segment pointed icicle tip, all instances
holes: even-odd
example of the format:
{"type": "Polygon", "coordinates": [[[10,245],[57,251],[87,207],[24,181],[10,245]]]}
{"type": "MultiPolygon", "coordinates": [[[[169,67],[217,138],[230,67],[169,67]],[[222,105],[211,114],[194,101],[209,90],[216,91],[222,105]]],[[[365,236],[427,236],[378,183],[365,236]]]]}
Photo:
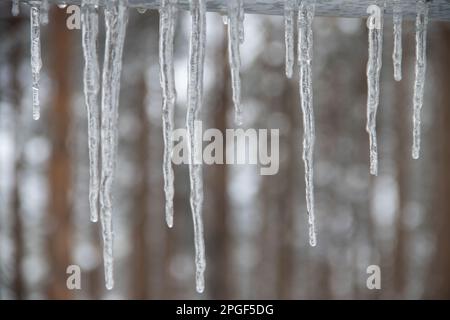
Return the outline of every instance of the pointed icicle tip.
{"type": "Polygon", "coordinates": [[[173,228],[173,219],[166,219],[166,223],[168,227],[169,228],[173,228]]]}
{"type": "Polygon", "coordinates": [[[201,294],[202,293],[204,292],[204,286],[205,288],[204,281],[204,272],[202,271],[197,271],[196,282],[196,291],[201,294]]]}

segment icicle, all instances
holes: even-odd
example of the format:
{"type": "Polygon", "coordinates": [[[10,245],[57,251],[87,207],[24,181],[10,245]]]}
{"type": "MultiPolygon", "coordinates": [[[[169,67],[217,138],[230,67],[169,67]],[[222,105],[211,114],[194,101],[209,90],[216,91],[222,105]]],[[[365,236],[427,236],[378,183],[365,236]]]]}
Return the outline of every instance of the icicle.
{"type": "Polygon", "coordinates": [[[188,147],[190,160],[189,165],[191,192],[190,201],[193,219],[195,243],[196,283],[196,288],[199,293],[203,292],[204,288],[204,273],[206,265],[205,258],[205,250],[203,232],[202,210],[203,198],[202,165],[198,158],[201,153],[201,147],[196,143],[199,133],[196,132],[195,125],[202,102],[203,86],[203,74],[205,54],[206,30],[206,9],[205,0],[190,0],[190,9],[192,18],[189,54],[188,83],[188,107],[186,121],[187,125],[188,143],[188,147]]]}
{"type": "Polygon", "coordinates": [[[238,18],[239,36],[240,44],[243,44],[245,39],[244,21],[245,17],[244,2],[244,0],[238,0],[238,6],[239,4],[238,11],[238,18]]]}
{"type": "Polygon", "coordinates": [[[174,128],[174,111],[176,99],[173,59],[173,47],[175,26],[177,11],[171,0],[161,0],[160,17],[159,53],[160,65],[160,81],[162,89],[163,99],[163,110],[162,114],[163,122],[164,152],[163,168],[164,180],[164,187],[166,203],[165,206],[166,222],[170,229],[173,225],[173,208],[174,186],[174,176],[171,159],[173,146],[171,135],[174,128]]]}
{"type": "Polygon", "coordinates": [[[97,50],[97,44],[99,21],[96,6],[98,6],[98,0],[82,0],[82,7],[81,17],[82,25],[82,43],[85,62],[84,71],[84,92],[87,111],[88,126],[89,166],[90,173],[89,192],[90,216],[91,221],[96,222],[98,219],[98,208],[99,178],[98,172],[99,164],[99,149],[100,127],[99,129],[100,118],[98,100],[98,95],[100,83],[99,66],[97,50]]]}
{"type": "Polygon", "coordinates": [[[47,25],[49,21],[49,15],[48,17],[49,9],[49,4],[48,0],[42,0],[41,5],[40,11],[41,17],[41,24],[43,25],[47,25]]]}
{"type": "Polygon", "coordinates": [[[366,130],[369,134],[370,152],[370,173],[373,175],[377,175],[378,171],[378,158],[377,147],[376,124],[376,116],[379,103],[379,87],[380,73],[382,65],[382,53],[383,31],[383,14],[379,7],[375,6],[373,8],[369,7],[368,12],[373,14],[368,19],[368,39],[369,47],[367,69],[367,82],[368,86],[367,109],[367,123],[366,130]],[[374,11],[370,11],[372,8],[374,11]]]}
{"type": "Polygon", "coordinates": [[[12,7],[11,12],[13,16],[17,16],[21,13],[20,12],[19,0],[13,0],[12,5],[12,7]]]}
{"type": "Polygon", "coordinates": [[[112,218],[112,200],[111,196],[113,179],[114,179],[118,133],[118,110],[121,72],[122,64],[122,56],[125,38],[128,15],[126,0],[111,0],[106,4],[105,13],[106,36],[105,45],[105,51],[102,80],[101,133],[101,158],[102,164],[101,173],[100,196],[101,216],[102,232],[104,244],[103,254],[105,270],[106,289],[112,289],[114,285],[113,274],[113,241],[112,218]]]}
{"type": "Polygon", "coordinates": [[[284,17],[285,35],[286,65],[285,64],[286,70],[286,77],[291,78],[293,73],[294,59],[294,30],[295,8],[295,0],[285,0],[284,5],[284,17]]]}
{"type": "Polygon", "coordinates": [[[413,141],[412,156],[415,160],[419,158],[420,150],[421,120],[421,111],[423,104],[426,67],[426,42],[428,18],[428,3],[424,0],[418,0],[417,5],[416,32],[416,54],[415,75],[413,109],[413,141]]]}
{"type": "Polygon", "coordinates": [[[33,119],[37,121],[40,117],[39,87],[40,72],[42,65],[41,54],[40,31],[40,17],[38,3],[36,2],[30,2],[31,6],[30,11],[31,39],[31,58],[32,80],[32,105],[33,119]]]}
{"type": "Polygon", "coordinates": [[[312,72],[313,37],[312,26],[315,8],[315,0],[305,0],[300,3],[298,22],[298,43],[299,81],[299,85],[301,100],[301,105],[303,116],[304,133],[303,146],[303,158],[305,166],[306,202],[308,215],[309,229],[309,242],[311,246],[316,246],[315,214],[314,213],[314,196],[313,173],[313,158],[315,135],[313,103],[312,72]]]}
{"type": "Polygon", "coordinates": [[[402,14],[398,4],[398,2],[394,3],[393,16],[393,25],[394,31],[393,29],[394,41],[393,61],[394,71],[394,79],[397,81],[401,81],[402,77],[402,14]]]}
{"type": "Polygon", "coordinates": [[[228,0],[228,45],[229,61],[231,72],[232,91],[234,107],[235,107],[235,121],[238,126],[242,124],[241,95],[240,67],[241,63],[240,58],[240,44],[243,39],[243,13],[242,0],[228,0]]]}

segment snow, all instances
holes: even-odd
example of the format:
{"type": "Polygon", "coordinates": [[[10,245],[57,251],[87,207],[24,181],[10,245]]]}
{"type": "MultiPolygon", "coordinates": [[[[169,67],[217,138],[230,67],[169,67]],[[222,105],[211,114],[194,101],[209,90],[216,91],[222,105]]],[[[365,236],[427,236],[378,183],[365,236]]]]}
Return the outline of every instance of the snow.
{"type": "Polygon", "coordinates": [[[227,25],[228,29],[228,44],[229,62],[231,71],[232,93],[233,97],[232,97],[235,109],[235,122],[238,126],[242,124],[241,95],[241,90],[240,69],[241,65],[240,54],[240,45],[244,39],[244,32],[243,21],[244,17],[243,4],[243,0],[228,0],[228,21],[227,25]]]}
{"type": "Polygon", "coordinates": [[[370,172],[373,176],[378,174],[378,156],[377,147],[376,124],[376,117],[379,104],[380,84],[380,73],[382,65],[382,53],[383,31],[383,18],[382,11],[379,12],[380,18],[379,25],[376,21],[372,21],[372,19],[376,19],[376,15],[371,15],[368,19],[368,24],[369,28],[368,33],[368,39],[369,47],[367,69],[367,83],[368,87],[367,106],[367,121],[366,130],[369,134],[370,162],[370,172]]]}
{"type": "Polygon", "coordinates": [[[425,82],[426,64],[426,42],[428,18],[428,3],[424,0],[418,0],[417,5],[416,32],[416,50],[415,73],[413,108],[413,140],[412,155],[413,159],[418,159],[420,154],[421,126],[421,111],[423,104],[423,99],[425,82]]]}
{"type": "Polygon", "coordinates": [[[162,0],[160,10],[159,49],[160,71],[160,81],[162,90],[163,102],[162,112],[163,124],[164,153],[163,160],[164,189],[166,202],[165,205],[166,223],[170,229],[173,225],[173,209],[174,187],[174,174],[172,166],[172,158],[173,143],[171,137],[174,127],[174,111],[176,100],[175,80],[174,75],[173,48],[175,27],[177,14],[177,10],[170,0],[162,0]]]}
{"type": "Polygon", "coordinates": [[[30,10],[31,41],[31,58],[32,80],[32,105],[33,119],[37,121],[40,117],[39,87],[40,73],[42,66],[41,54],[40,31],[40,15],[38,6],[32,2],[30,10]]]}
{"type": "Polygon", "coordinates": [[[201,293],[204,289],[204,273],[206,266],[202,216],[203,194],[202,167],[201,162],[197,161],[199,154],[201,158],[201,151],[195,142],[198,134],[195,129],[195,125],[202,102],[203,86],[203,77],[205,54],[206,28],[206,7],[205,0],[190,0],[190,10],[192,16],[189,55],[188,78],[188,105],[186,121],[188,137],[188,146],[190,163],[189,168],[191,192],[190,201],[193,219],[195,244],[196,284],[197,291],[201,293]]]}
{"type": "Polygon", "coordinates": [[[98,4],[98,0],[82,0],[82,12],[81,16],[82,24],[82,45],[85,62],[84,71],[84,92],[87,111],[88,127],[89,170],[90,171],[89,190],[90,218],[95,223],[98,219],[99,174],[98,175],[99,163],[99,159],[100,117],[98,99],[98,94],[100,87],[100,75],[97,48],[98,30],[99,24],[97,8],[98,4]]]}
{"type": "Polygon", "coordinates": [[[103,253],[105,272],[106,289],[112,289],[114,285],[113,272],[113,241],[112,218],[112,186],[115,173],[115,166],[117,155],[118,121],[118,111],[122,57],[128,17],[128,10],[124,0],[111,0],[105,8],[105,20],[106,30],[105,51],[102,80],[101,131],[101,158],[102,164],[101,169],[100,202],[101,212],[100,217],[102,228],[102,233],[104,244],[103,253]]]}
{"type": "Polygon", "coordinates": [[[309,226],[309,242],[311,246],[316,246],[316,231],[315,224],[314,201],[313,166],[313,160],[315,133],[313,102],[312,73],[313,35],[312,28],[312,24],[314,16],[315,6],[315,0],[306,0],[301,2],[299,10],[298,21],[298,50],[299,76],[299,85],[301,100],[301,105],[303,116],[304,135],[303,142],[303,159],[305,168],[306,201],[309,226]]]}
{"type": "Polygon", "coordinates": [[[394,78],[397,81],[401,81],[402,77],[402,14],[397,4],[394,8],[393,15],[393,23],[394,47],[393,54],[394,78]]]}
{"type": "Polygon", "coordinates": [[[289,79],[292,77],[294,64],[294,54],[295,56],[294,47],[294,32],[295,10],[295,0],[284,0],[284,15],[285,37],[285,41],[286,59],[285,63],[286,71],[286,75],[289,79]]]}

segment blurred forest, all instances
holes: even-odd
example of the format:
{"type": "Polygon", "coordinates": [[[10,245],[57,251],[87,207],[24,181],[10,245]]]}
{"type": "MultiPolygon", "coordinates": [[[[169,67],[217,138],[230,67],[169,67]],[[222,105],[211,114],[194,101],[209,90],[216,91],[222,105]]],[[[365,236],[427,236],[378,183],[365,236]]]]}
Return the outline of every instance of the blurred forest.
{"type": "MultiPolygon", "coordinates": [[[[246,40],[241,49],[243,94],[244,128],[280,129],[280,170],[276,176],[261,176],[255,165],[204,165],[205,197],[204,213],[207,268],[205,294],[195,292],[193,229],[190,209],[188,169],[186,165],[175,166],[175,221],[173,230],[165,226],[162,164],[163,148],[158,56],[158,11],[141,14],[131,9],[125,47],[119,111],[120,137],[114,202],[115,260],[115,289],[105,290],[101,249],[100,225],[89,222],[87,118],[82,88],[83,59],[80,30],[67,30],[65,10],[53,7],[50,13],[50,24],[41,28],[43,65],[41,84],[42,115],[40,121],[32,121],[29,16],[29,8],[22,5],[20,17],[10,16],[10,1],[0,1],[0,299],[203,299],[387,299],[450,298],[450,155],[450,23],[431,21],[429,26],[427,81],[425,91],[422,156],[414,162],[411,157],[412,129],[412,95],[414,75],[414,21],[404,21],[404,55],[403,80],[397,84],[392,77],[392,18],[385,20],[381,98],[378,116],[379,177],[370,177],[368,137],[365,131],[367,86],[365,77],[367,57],[367,30],[364,19],[318,18],[314,22],[314,105],[316,116],[315,180],[318,233],[318,247],[309,247],[305,200],[304,169],[301,157],[303,131],[298,89],[298,76],[288,80],[284,74],[284,25],[282,16],[245,15],[246,40]],[[82,290],[66,289],[66,267],[75,263],[82,268],[82,290]],[[374,264],[381,267],[381,290],[366,289],[367,266],[374,264]]],[[[223,130],[234,127],[227,48],[226,29],[219,14],[208,13],[204,100],[201,116],[205,127],[223,130]]],[[[190,14],[180,11],[176,33],[175,62],[177,92],[176,128],[185,125],[187,61],[190,14]]],[[[100,56],[103,60],[104,26],[101,17],[100,56]]]]}

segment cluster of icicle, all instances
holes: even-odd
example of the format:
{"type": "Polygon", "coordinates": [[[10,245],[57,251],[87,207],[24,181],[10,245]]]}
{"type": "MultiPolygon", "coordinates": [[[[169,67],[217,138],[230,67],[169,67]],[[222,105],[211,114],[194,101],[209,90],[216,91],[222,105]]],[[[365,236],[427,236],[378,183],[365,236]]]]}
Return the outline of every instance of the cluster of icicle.
{"type": "MultiPolygon", "coordinates": [[[[383,14],[386,7],[386,1],[382,1],[381,9],[378,13],[379,21],[374,21],[377,17],[376,13],[369,8],[367,13],[371,13],[367,24],[369,28],[368,35],[369,51],[368,55],[367,72],[368,93],[367,104],[367,125],[366,129],[369,134],[370,150],[370,173],[374,175],[378,174],[378,161],[376,127],[376,116],[379,103],[380,73],[382,65],[383,21],[383,14]]],[[[426,64],[426,41],[428,18],[429,5],[427,0],[417,0],[416,5],[417,14],[416,17],[416,49],[415,72],[413,107],[413,136],[412,157],[418,160],[420,152],[421,112],[423,104],[426,64]]],[[[394,42],[392,58],[393,58],[394,78],[397,82],[402,80],[402,14],[399,0],[394,0],[392,9],[393,13],[393,30],[394,42]]],[[[380,8],[373,5],[373,8],[380,8]]]]}
{"type": "MultiPolygon", "coordinates": [[[[118,109],[122,63],[122,57],[128,17],[128,0],[111,0],[106,3],[104,10],[106,34],[104,60],[102,75],[101,107],[99,106],[100,74],[99,61],[97,51],[97,42],[99,26],[98,6],[99,0],[81,0],[82,43],[85,62],[83,79],[88,122],[90,176],[89,189],[90,219],[94,222],[98,221],[99,211],[102,228],[102,234],[104,245],[103,254],[105,270],[105,281],[107,290],[114,287],[113,266],[112,189],[116,163],[118,128],[118,109]]],[[[42,66],[40,44],[40,24],[48,23],[48,13],[49,5],[48,0],[30,1],[31,33],[31,64],[33,82],[32,86],[33,94],[33,118],[37,120],[40,116],[39,97],[39,74],[42,66]]],[[[12,11],[13,15],[19,15],[19,1],[13,1],[12,11]]]]}
{"type": "MultiPolygon", "coordinates": [[[[89,189],[90,219],[95,223],[100,215],[104,245],[103,251],[106,288],[113,289],[113,266],[112,189],[117,155],[118,121],[118,111],[122,57],[128,17],[128,0],[109,0],[104,7],[106,38],[101,84],[101,102],[99,107],[100,71],[97,47],[99,24],[99,0],[82,0],[82,42],[85,61],[84,72],[84,89],[88,123],[90,176],[89,189]]],[[[312,27],[316,0],[284,0],[284,15],[286,58],[285,73],[288,78],[292,78],[295,61],[295,49],[294,40],[296,15],[297,13],[299,89],[304,128],[303,157],[305,168],[306,202],[309,227],[309,242],[312,247],[316,245],[314,205],[313,158],[315,135],[313,104],[312,65],[313,36],[312,27]]],[[[199,293],[204,291],[205,253],[202,216],[203,195],[202,166],[199,160],[201,153],[195,141],[198,133],[194,125],[198,118],[202,104],[206,33],[206,0],[190,0],[191,30],[189,45],[187,126],[191,193],[190,200],[194,229],[196,277],[196,288],[199,293]]],[[[170,229],[173,225],[174,174],[171,161],[173,148],[171,134],[174,128],[174,111],[176,100],[173,55],[173,46],[177,13],[176,0],[160,0],[160,25],[159,48],[160,78],[163,100],[162,110],[164,149],[163,166],[166,222],[170,229]]],[[[367,129],[370,139],[370,173],[376,175],[378,170],[376,131],[376,115],[379,103],[379,89],[382,58],[383,16],[381,12],[378,28],[372,15],[369,19],[369,58],[367,66],[368,97],[367,102],[367,129]]],[[[240,46],[244,40],[244,0],[228,0],[227,5],[228,12],[224,20],[227,25],[229,42],[228,47],[236,125],[242,124],[240,69],[240,46]]],[[[416,39],[416,77],[414,87],[414,106],[413,119],[414,127],[413,158],[418,158],[420,147],[420,114],[423,103],[424,82],[426,65],[426,34],[428,18],[428,5],[426,0],[417,0],[416,39]]],[[[33,118],[38,119],[40,115],[39,104],[39,76],[42,65],[40,49],[40,24],[48,23],[48,0],[32,0],[30,4],[32,86],[33,98],[33,118]]],[[[393,12],[394,32],[394,46],[393,59],[395,80],[401,81],[402,49],[402,16],[398,0],[394,0],[393,12]]],[[[19,15],[19,0],[13,0],[12,15],[19,15]]]]}
{"type": "Polygon", "coordinates": [[[99,214],[102,228],[103,246],[103,255],[105,271],[106,289],[112,289],[114,285],[113,270],[113,260],[112,191],[116,165],[118,132],[118,115],[121,69],[122,69],[122,58],[128,18],[128,4],[126,0],[112,0],[107,2],[104,8],[104,12],[106,33],[104,59],[102,74],[101,108],[99,107],[100,73],[97,50],[97,42],[99,25],[98,10],[98,0],[82,0],[82,44],[85,61],[84,72],[84,89],[88,122],[88,139],[90,170],[89,192],[90,214],[91,221],[96,222],[99,214]]]}

